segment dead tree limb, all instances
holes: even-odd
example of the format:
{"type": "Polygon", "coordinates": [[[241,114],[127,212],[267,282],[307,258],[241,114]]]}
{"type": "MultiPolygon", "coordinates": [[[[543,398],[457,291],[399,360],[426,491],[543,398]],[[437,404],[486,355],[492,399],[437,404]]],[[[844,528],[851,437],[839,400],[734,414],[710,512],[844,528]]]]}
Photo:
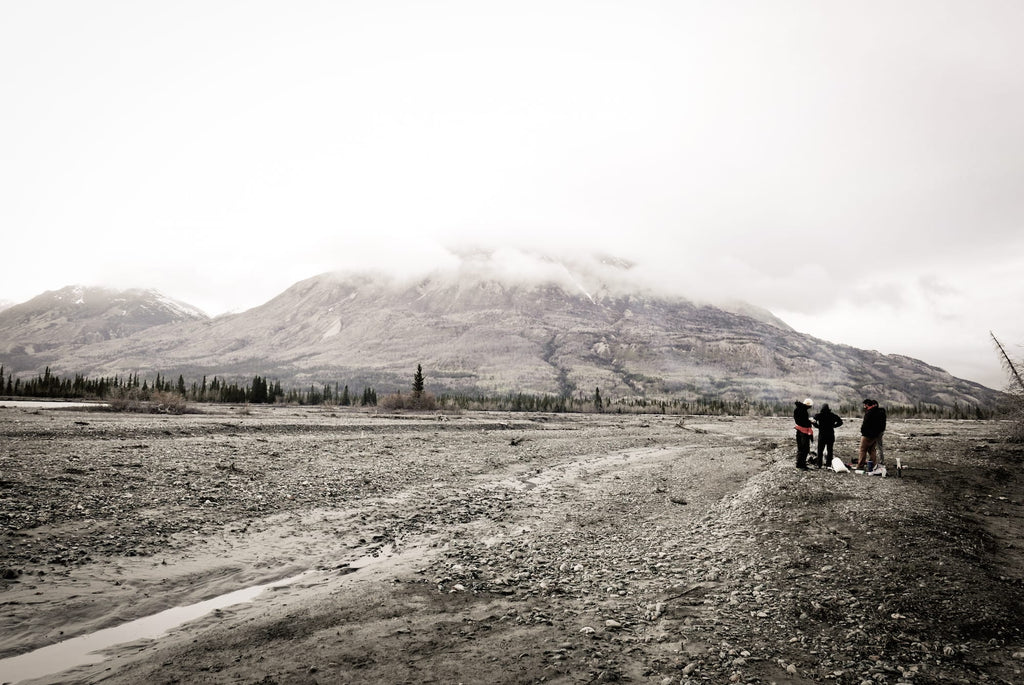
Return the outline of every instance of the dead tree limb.
{"type": "Polygon", "coordinates": [[[1024,380],[1011,359],[1000,342],[990,330],[990,334],[1002,357],[1002,361],[1004,366],[1007,370],[1015,379],[1020,390],[1024,392],[1024,380]]]}

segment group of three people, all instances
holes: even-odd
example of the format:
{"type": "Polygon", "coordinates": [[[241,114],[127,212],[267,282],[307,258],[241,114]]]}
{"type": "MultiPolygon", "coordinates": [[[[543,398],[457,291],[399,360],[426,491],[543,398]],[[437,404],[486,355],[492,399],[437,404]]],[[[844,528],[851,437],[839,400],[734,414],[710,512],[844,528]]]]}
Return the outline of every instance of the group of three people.
{"type": "MultiPolygon", "coordinates": [[[[818,427],[818,436],[816,458],[809,463],[813,466],[831,468],[835,438],[835,429],[843,425],[843,420],[831,411],[828,404],[823,404],[821,411],[811,417],[809,411],[813,404],[811,398],[795,402],[794,416],[797,448],[797,469],[808,470],[808,461],[814,429],[818,427]]],[[[861,437],[858,453],[858,461],[855,468],[864,469],[870,461],[873,465],[884,465],[884,452],[882,442],[882,436],[886,427],[886,412],[874,399],[863,399],[864,415],[861,427],[861,437]]]]}

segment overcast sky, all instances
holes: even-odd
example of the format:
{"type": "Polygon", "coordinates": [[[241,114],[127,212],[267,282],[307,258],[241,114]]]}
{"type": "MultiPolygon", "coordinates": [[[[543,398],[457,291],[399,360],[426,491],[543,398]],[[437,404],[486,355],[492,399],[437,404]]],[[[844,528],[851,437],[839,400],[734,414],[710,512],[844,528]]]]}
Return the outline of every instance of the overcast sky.
{"type": "Polygon", "coordinates": [[[1020,355],[1024,332],[1024,2],[998,1],[801,2],[563,1],[184,2],[0,0],[0,298],[19,302],[68,284],[153,287],[214,314],[257,306],[303,277],[354,267],[422,268],[451,261],[451,250],[470,244],[552,251],[601,251],[630,259],[684,296],[738,298],[770,309],[797,329],[831,341],[915,357],[996,388],[1004,383],[988,330],[1020,355]]]}

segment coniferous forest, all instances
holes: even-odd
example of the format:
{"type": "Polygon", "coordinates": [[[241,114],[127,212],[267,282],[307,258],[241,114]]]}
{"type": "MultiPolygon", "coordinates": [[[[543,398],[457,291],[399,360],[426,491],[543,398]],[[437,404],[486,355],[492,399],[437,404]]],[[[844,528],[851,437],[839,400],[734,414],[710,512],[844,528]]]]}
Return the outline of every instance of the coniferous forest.
{"type": "MultiPolygon", "coordinates": [[[[155,401],[174,411],[183,411],[187,403],[322,405],[346,407],[377,407],[377,390],[368,386],[354,393],[347,384],[336,382],[312,383],[308,386],[283,388],[280,382],[257,375],[248,381],[226,380],[216,376],[190,380],[157,373],[155,378],[144,378],[138,374],[93,378],[78,374],[65,379],[47,369],[42,374],[29,378],[16,378],[10,370],[0,364],[0,396],[22,399],[67,399],[104,401],[119,409],[155,401]]],[[[592,394],[558,395],[515,393],[493,394],[439,394],[432,405],[439,411],[580,412],[744,416],[787,416],[793,411],[790,403],[755,401],[732,401],[711,397],[683,398],[603,397],[599,387],[592,394]]],[[[890,405],[886,407],[889,416],[899,418],[985,419],[991,417],[992,411],[970,405],[947,407],[920,403],[916,405],[890,405]]],[[[832,409],[843,416],[857,416],[862,412],[859,400],[849,400],[832,409]]],[[[412,393],[424,393],[423,368],[418,366],[411,385],[412,393]]]]}

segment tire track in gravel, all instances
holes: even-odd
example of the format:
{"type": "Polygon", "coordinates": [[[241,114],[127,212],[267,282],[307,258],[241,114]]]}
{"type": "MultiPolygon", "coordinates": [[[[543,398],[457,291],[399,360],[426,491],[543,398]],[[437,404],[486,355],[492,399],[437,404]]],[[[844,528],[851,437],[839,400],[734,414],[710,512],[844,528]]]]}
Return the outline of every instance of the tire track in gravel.
{"type": "MultiPolygon", "coordinates": [[[[574,434],[546,427],[526,432],[532,450],[488,452],[489,469],[444,469],[415,483],[396,481],[391,493],[346,502],[346,506],[300,509],[234,522],[192,544],[177,545],[174,558],[166,566],[152,558],[111,562],[110,582],[97,601],[147,610],[162,602],[178,603],[314,568],[319,572],[293,588],[279,590],[267,606],[235,610],[180,632],[179,637],[132,654],[143,666],[131,667],[123,682],[130,682],[148,662],[181,664],[184,679],[210,668],[210,661],[248,648],[227,638],[228,630],[258,644],[263,626],[278,625],[314,653],[316,632],[341,619],[374,645],[381,639],[387,612],[407,610],[421,633],[435,636],[414,647],[421,659],[441,658],[445,649],[476,649],[480,657],[506,659],[504,649],[524,649],[515,658],[533,672],[622,675],[650,670],[651,657],[642,646],[652,621],[698,619],[701,597],[716,580],[693,572],[705,542],[694,537],[694,525],[725,494],[739,490],[760,461],[734,439],[705,431],[678,431],[662,423],[643,423],[638,434],[594,439],[594,431],[571,443],[574,434]],[[504,640],[470,648],[455,636],[435,634],[454,615],[504,640]],[[190,646],[199,634],[209,647],[196,654],[190,646]],[[568,646],[559,654],[550,653],[551,642],[568,646]],[[635,444],[607,451],[602,445],[635,444]]],[[[265,653],[280,663],[279,672],[307,668],[271,645],[265,653]]],[[[396,443],[418,449],[432,449],[426,436],[396,443]]],[[[413,649],[405,632],[391,635],[399,651],[413,649]]],[[[94,610],[83,606],[81,627],[96,626],[94,610]]],[[[627,419],[600,419],[614,431],[631,425],[627,419]]],[[[387,680],[400,675],[381,662],[376,673],[387,680]]],[[[484,432],[482,445],[494,444],[484,432]]]]}

